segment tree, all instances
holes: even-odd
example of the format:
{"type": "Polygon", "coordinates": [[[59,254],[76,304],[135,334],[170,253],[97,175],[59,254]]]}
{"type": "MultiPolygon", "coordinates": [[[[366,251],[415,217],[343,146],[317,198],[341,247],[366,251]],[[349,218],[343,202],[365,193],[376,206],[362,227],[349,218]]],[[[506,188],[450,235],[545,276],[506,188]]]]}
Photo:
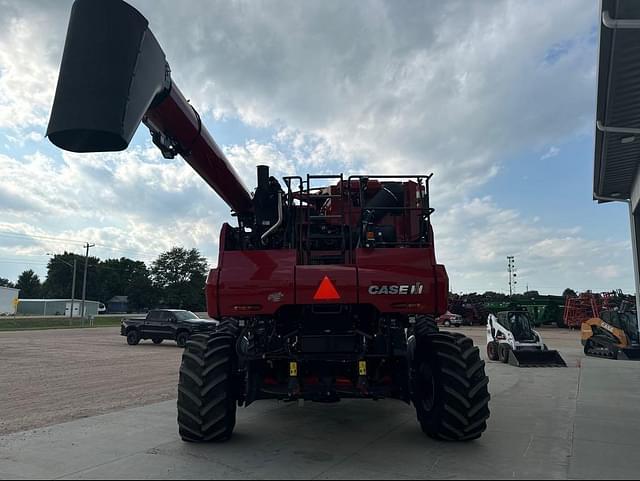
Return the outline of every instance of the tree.
{"type": "Polygon", "coordinates": [[[564,290],[562,296],[566,298],[567,297],[577,297],[577,292],[572,289],[568,288],[564,290]]]}
{"type": "Polygon", "coordinates": [[[508,295],[505,294],[492,291],[487,291],[481,295],[485,298],[495,300],[504,300],[508,298],[508,295]]]}
{"type": "Polygon", "coordinates": [[[113,297],[119,295],[124,295],[128,296],[128,308],[134,311],[153,307],[157,301],[157,296],[152,284],[149,270],[143,262],[122,257],[118,259],[108,259],[99,263],[97,267],[97,273],[99,288],[97,299],[107,302],[113,297]]]}
{"type": "MultiPolygon", "coordinates": [[[[69,299],[71,294],[73,275],[73,263],[75,258],[77,263],[75,299],[81,298],[83,276],[84,256],[78,255],[71,253],[65,252],[62,254],[57,254],[50,259],[47,266],[47,276],[42,289],[44,296],[50,298],[69,299]]],[[[89,265],[87,299],[93,299],[89,294],[95,282],[95,272],[92,273],[91,264],[95,265],[99,260],[94,257],[89,257],[89,265]]]]}
{"type": "Polygon", "coordinates": [[[5,278],[0,277],[0,287],[4,287],[13,288],[15,287],[13,283],[7,279],[5,278]]]}
{"type": "Polygon", "coordinates": [[[36,299],[42,297],[42,285],[38,276],[32,269],[26,270],[20,274],[16,285],[16,289],[20,289],[20,297],[24,299],[36,299]]]}
{"type": "Polygon", "coordinates": [[[163,304],[169,307],[180,308],[199,311],[205,310],[205,301],[204,290],[208,268],[207,261],[196,248],[188,250],[180,247],[175,247],[168,251],[163,253],[153,262],[151,270],[154,285],[161,295],[163,304]]]}

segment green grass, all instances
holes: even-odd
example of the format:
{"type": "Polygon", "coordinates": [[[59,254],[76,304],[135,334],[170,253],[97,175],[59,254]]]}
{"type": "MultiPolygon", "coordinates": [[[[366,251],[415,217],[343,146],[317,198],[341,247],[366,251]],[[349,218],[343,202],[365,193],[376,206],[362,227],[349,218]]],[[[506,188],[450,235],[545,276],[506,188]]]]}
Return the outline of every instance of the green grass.
{"type": "MultiPolygon", "coordinates": [[[[71,319],[63,317],[39,318],[4,318],[0,317],[0,331],[40,330],[53,329],[86,328],[90,328],[88,321],[83,321],[77,318],[71,319]]],[[[93,327],[108,327],[119,326],[122,318],[126,315],[119,315],[117,316],[106,316],[96,317],[93,323],[93,327]]]]}

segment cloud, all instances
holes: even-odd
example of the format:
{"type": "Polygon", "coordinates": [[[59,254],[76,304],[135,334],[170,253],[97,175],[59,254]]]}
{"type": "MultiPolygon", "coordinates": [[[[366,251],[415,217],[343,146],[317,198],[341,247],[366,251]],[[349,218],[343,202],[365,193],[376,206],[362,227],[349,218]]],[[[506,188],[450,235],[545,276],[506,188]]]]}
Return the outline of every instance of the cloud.
{"type": "Polygon", "coordinates": [[[616,279],[620,277],[620,270],[618,266],[612,265],[607,265],[596,268],[594,272],[602,279],[606,281],[611,281],[616,279]]]}
{"type": "Polygon", "coordinates": [[[134,3],[150,17],[152,27],[164,45],[176,80],[200,108],[221,116],[237,116],[247,123],[263,126],[279,122],[326,140],[333,148],[361,161],[368,170],[387,173],[401,165],[408,171],[434,171],[446,192],[457,186],[473,189],[494,177],[509,154],[521,148],[536,148],[582,131],[592,118],[595,46],[590,31],[597,14],[579,2],[548,2],[542,8],[539,2],[447,2],[413,3],[393,2],[290,4],[285,8],[274,8],[273,4],[217,3],[215,8],[200,9],[197,18],[191,15],[197,4],[174,10],[171,3],[139,0],[134,3]]]}
{"type": "Polygon", "coordinates": [[[33,138],[33,132],[26,133],[24,129],[37,128],[41,133],[45,127],[56,84],[58,63],[62,50],[61,38],[64,36],[65,8],[70,2],[41,3],[29,2],[5,2],[0,2],[1,13],[0,22],[0,129],[7,129],[13,132],[20,143],[22,133],[33,138]]]}
{"type": "Polygon", "coordinates": [[[554,146],[551,146],[540,158],[540,160],[544,160],[555,157],[560,153],[560,149],[554,146]]]}
{"type": "Polygon", "coordinates": [[[506,290],[507,255],[515,255],[519,275],[520,293],[528,283],[530,288],[559,295],[564,288],[606,290],[619,286],[631,287],[632,271],[629,262],[630,242],[607,239],[589,239],[579,235],[579,230],[571,227],[562,230],[552,229],[522,216],[517,210],[500,208],[490,196],[456,203],[444,211],[437,211],[432,218],[436,235],[436,248],[439,260],[447,266],[453,289],[458,292],[465,291],[506,290]]]}

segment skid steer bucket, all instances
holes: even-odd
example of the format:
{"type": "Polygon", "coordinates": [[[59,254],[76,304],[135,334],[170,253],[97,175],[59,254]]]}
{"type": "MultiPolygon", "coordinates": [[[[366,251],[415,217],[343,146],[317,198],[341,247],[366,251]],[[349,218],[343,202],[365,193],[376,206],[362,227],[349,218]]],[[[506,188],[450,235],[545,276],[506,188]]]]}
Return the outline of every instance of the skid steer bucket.
{"type": "Polygon", "coordinates": [[[519,350],[515,351],[510,351],[509,358],[509,364],[518,367],[567,367],[566,363],[560,355],[558,351],[554,350],[541,351],[541,350],[519,350]]]}

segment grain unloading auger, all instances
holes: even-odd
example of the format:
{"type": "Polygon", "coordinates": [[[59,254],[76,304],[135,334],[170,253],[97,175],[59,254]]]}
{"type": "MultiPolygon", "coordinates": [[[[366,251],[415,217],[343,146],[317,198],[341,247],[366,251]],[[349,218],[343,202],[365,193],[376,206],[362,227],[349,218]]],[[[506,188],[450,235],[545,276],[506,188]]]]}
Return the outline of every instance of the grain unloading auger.
{"type": "Polygon", "coordinates": [[[209,273],[206,286],[208,313],[222,322],[214,335],[193,335],[185,351],[180,371],[178,410],[179,434],[188,442],[228,440],[234,428],[237,406],[247,406],[258,399],[304,400],[332,402],[345,398],[393,398],[414,403],[422,430],[437,439],[461,441],[480,438],[489,416],[488,380],[477,347],[464,335],[439,332],[433,319],[447,310],[448,278],[444,267],[436,262],[427,175],[372,176],[315,175],[284,177],[284,186],[263,166],[257,167],[257,187],[252,197],[204,126],[200,117],[173,83],[165,56],[142,14],[120,0],[104,2],[77,0],[73,6],[48,135],[58,147],[77,152],[125,150],[140,122],[149,127],[154,142],[167,158],[180,154],[234,210],[239,225],[224,224],[220,236],[219,265],[209,273]]]}

